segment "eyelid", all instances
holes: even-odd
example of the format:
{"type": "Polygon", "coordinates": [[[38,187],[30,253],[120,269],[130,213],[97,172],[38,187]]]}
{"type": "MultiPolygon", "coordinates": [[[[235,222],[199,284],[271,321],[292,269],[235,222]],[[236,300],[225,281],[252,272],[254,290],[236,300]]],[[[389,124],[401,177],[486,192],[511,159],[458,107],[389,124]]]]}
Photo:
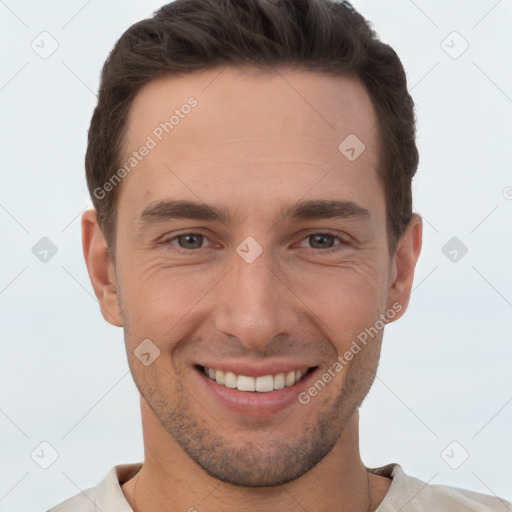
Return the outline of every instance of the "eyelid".
{"type": "Polygon", "coordinates": [[[197,252],[201,249],[205,249],[209,247],[213,244],[210,237],[200,231],[188,231],[178,232],[168,236],[163,237],[162,244],[166,245],[170,243],[175,241],[181,237],[188,235],[199,235],[203,237],[203,241],[207,240],[211,243],[207,246],[204,246],[197,249],[187,249],[180,247],[175,244],[171,244],[179,250],[183,252],[197,252]]]}
{"type": "MultiPolygon", "coordinates": [[[[337,246],[344,246],[349,244],[348,235],[342,236],[344,235],[338,232],[333,232],[329,230],[320,230],[316,229],[318,230],[313,230],[309,232],[301,237],[301,243],[305,240],[314,235],[327,235],[331,236],[340,242],[337,246]]],[[[325,249],[307,248],[315,251],[326,252],[337,250],[335,246],[325,249]]]]}
{"type": "MultiPolygon", "coordinates": [[[[162,244],[167,245],[173,245],[177,251],[186,254],[198,253],[202,249],[210,248],[213,244],[209,237],[200,231],[186,231],[175,233],[163,239],[162,244]],[[193,249],[187,249],[180,247],[176,244],[172,243],[181,237],[188,235],[199,235],[203,237],[203,241],[206,240],[210,241],[209,245],[193,249]]],[[[320,248],[304,247],[312,251],[323,253],[330,253],[339,250],[345,246],[349,245],[349,240],[347,240],[339,233],[328,230],[320,230],[311,230],[308,232],[303,234],[300,240],[301,244],[303,242],[313,235],[327,235],[332,237],[339,242],[332,247],[324,248],[320,248]]],[[[300,248],[305,246],[299,245],[300,248]]]]}

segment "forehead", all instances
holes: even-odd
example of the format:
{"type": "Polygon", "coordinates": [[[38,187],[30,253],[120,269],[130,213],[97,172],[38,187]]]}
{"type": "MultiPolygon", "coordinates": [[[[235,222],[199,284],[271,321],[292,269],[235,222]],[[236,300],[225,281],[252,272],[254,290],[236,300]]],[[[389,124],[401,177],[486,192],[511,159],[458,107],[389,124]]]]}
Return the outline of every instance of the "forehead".
{"type": "Polygon", "coordinates": [[[132,104],[128,117],[123,162],[144,146],[151,146],[122,183],[121,194],[129,198],[132,205],[150,202],[161,197],[167,183],[170,195],[178,188],[182,194],[195,199],[207,190],[212,200],[219,201],[236,188],[242,198],[246,190],[274,193],[278,190],[292,196],[305,195],[304,187],[322,181],[316,188],[323,195],[343,183],[347,193],[356,190],[371,195],[376,193],[378,156],[376,142],[376,115],[369,95],[358,80],[345,76],[333,76],[318,72],[282,68],[264,72],[250,68],[223,67],[176,76],[167,76],[154,80],[142,88],[132,104]],[[343,152],[348,146],[358,152],[365,149],[356,160],[351,160],[343,152]]]}
{"type": "Polygon", "coordinates": [[[190,138],[195,136],[202,145],[220,143],[228,139],[243,138],[247,136],[282,137],[293,135],[310,139],[321,139],[336,144],[340,137],[356,132],[370,144],[373,139],[376,117],[370,98],[362,84],[357,79],[346,76],[334,76],[312,71],[282,68],[264,72],[251,67],[237,68],[227,66],[181,75],[166,76],[152,81],[143,87],[134,100],[128,117],[129,141],[153,132],[160,124],[170,120],[171,116],[176,113],[168,143],[181,143],[180,133],[190,138]],[[193,97],[197,105],[189,110],[185,104],[193,97]],[[188,117],[192,118],[190,122],[182,122],[188,117]]]}

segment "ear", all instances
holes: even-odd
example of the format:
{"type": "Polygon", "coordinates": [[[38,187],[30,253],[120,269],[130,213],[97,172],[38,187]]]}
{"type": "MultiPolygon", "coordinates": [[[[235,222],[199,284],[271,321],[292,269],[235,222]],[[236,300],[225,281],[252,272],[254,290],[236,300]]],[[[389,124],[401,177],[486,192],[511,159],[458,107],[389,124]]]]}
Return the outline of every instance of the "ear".
{"type": "Polygon", "coordinates": [[[405,231],[399,241],[391,263],[390,272],[390,280],[388,292],[387,305],[388,310],[392,309],[397,312],[392,321],[401,317],[407,308],[410,296],[416,264],[419,257],[422,245],[422,218],[417,214],[414,213],[405,231]]]}
{"type": "Polygon", "coordinates": [[[103,316],[106,321],[115,326],[122,327],[122,318],[118,301],[117,287],[114,266],[111,260],[107,245],[98,223],[96,210],[87,210],[82,216],[82,239],[83,251],[90,279],[96,296],[100,305],[100,309],[103,316]]]}

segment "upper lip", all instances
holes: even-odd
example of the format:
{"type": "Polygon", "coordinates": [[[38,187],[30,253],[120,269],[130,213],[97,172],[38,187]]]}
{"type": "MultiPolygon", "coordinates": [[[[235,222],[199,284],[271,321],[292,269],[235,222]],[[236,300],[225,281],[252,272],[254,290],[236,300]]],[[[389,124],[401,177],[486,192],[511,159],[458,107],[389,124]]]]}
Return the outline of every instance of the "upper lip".
{"type": "Polygon", "coordinates": [[[292,371],[307,369],[316,366],[310,363],[292,362],[277,361],[258,364],[239,361],[228,361],[224,360],[219,362],[211,361],[212,362],[196,363],[199,365],[204,367],[211,368],[225,372],[231,372],[237,375],[240,375],[256,377],[270,375],[275,375],[281,373],[287,374],[292,371]]]}

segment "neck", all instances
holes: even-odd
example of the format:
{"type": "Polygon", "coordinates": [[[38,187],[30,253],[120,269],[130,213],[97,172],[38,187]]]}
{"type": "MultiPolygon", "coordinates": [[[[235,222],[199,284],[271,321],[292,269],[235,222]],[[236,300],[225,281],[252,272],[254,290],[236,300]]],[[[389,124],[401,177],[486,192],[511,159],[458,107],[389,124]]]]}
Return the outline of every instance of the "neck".
{"type": "Polygon", "coordinates": [[[200,467],[176,444],[171,436],[165,431],[147,403],[141,397],[141,405],[145,450],[145,459],[142,467],[135,477],[121,486],[124,494],[134,512],[172,512],[183,511],[216,512],[223,510],[236,510],[240,512],[256,512],[277,509],[284,509],[291,512],[302,512],[306,510],[321,510],[327,512],[364,512],[376,510],[389,488],[390,480],[367,472],[360,458],[358,429],[359,415],[357,410],[349,420],[335,447],[321,462],[297,479],[279,486],[255,488],[238,486],[223,482],[209,475],[200,467]]]}

